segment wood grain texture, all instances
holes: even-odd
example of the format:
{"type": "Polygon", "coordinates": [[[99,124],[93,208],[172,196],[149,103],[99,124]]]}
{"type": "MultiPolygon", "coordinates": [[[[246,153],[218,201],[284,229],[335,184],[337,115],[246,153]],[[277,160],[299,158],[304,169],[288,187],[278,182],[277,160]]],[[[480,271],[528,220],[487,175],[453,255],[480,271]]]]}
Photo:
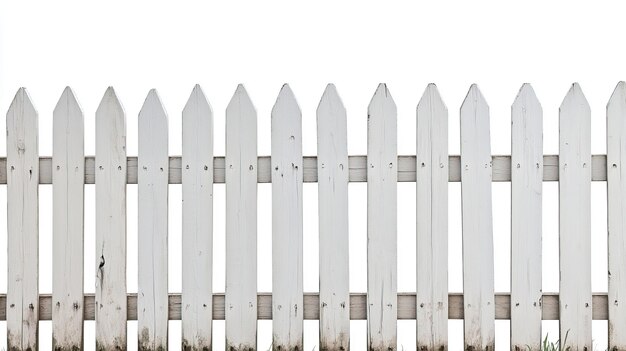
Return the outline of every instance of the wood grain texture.
{"type": "Polygon", "coordinates": [[[512,116],[511,142],[512,158],[511,208],[511,295],[514,302],[511,313],[511,351],[541,351],[541,302],[542,280],[542,195],[543,141],[542,136],[543,114],[542,108],[530,84],[523,84],[511,108],[512,116]]]}
{"type": "Polygon", "coordinates": [[[416,175],[419,180],[416,185],[417,253],[417,313],[417,348],[421,351],[432,350],[443,351],[448,349],[448,196],[448,111],[435,85],[429,84],[417,107],[417,140],[416,175]]]}
{"type": "Polygon", "coordinates": [[[303,264],[302,260],[303,248],[303,205],[302,192],[303,188],[302,173],[303,168],[302,147],[302,130],[301,111],[289,86],[285,84],[281,90],[271,113],[272,191],[272,263],[273,317],[273,338],[272,347],[274,351],[303,351],[303,264]]]}
{"type": "Polygon", "coordinates": [[[138,319],[138,330],[139,350],[166,350],[168,345],[168,184],[168,126],[167,115],[156,90],[151,89],[139,113],[138,122],[138,163],[139,167],[138,180],[138,319]]]}
{"type": "MultiPolygon", "coordinates": [[[[492,155],[492,182],[511,182],[511,157],[507,155],[492,155]]],[[[398,166],[398,182],[416,182],[416,155],[399,155],[397,160],[398,166]]],[[[367,155],[349,155],[349,182],[367,182],[367,155]]],[[[558,155],[543,155],[543,182],[552,182],[560,180],[558,167],[559,161],[558,155]]],[[[317,166],[317,156],[303,156],[303,183],[313,183],[318,181],[317,166]]],[[[591,168],[592,174],[592,181],[606,181],[606,155],[593,155],[591,168]]],[[[257,183],[271,183],[271,165],[270,156],[259,156],[257,162],[258,166],[257,183]]],[[[182,178],[182,156],[170,156],[169,167],[169,184],[181,184],[182,178]]],[[[39,184],[52,184],[52,162],[51,157],[42,156],[39,160],[39,184]]],[[[449,182],[461,182],[461,161],[459,155],[450,155],[448,163],[449,167],[449,182]]],[[[215,156],[213,161],[214,179],[214,184],[220,184],[225,182],[225,158],[221,156],[215,156]]],[[[85,184],[95,184],[95,156],[85,156],[85,184]]],[[[130,155],[127,159],[127,184],[137,184],[137,157],[130,155]]],[[[6,184],[6,158],[0,156],[0,184],[6,184]]]]}
{"type": "Polygon", "coordinates": [[[125,351],[127,346],[127,335],[126,320],[127,312],[126,289],[126,177],[127,173],[126,154],[126,122],[123,108],[113,89],[108,88],[96,112],[96,154],[95,165],[97,170],[95,174],[96,188],[96,289],[95,297],[97,307],[95,312],[96,328],[96,351],[102,351],[115,349],[125,351]]]}
{"type": "Polygon", "coordinates": [[[7,313],[7,344],[9,351],[20,350],[38,350],[38,344],[38,250],[38,181],[38,115],[25,88],[20,88],[13,100],[6,115],[7,149],[7,227],[8,253],[7,313]]]}
{"type": "Polygon", "coordinates": [[[626,177],[622,176],[626,169],[626,82],[620,82],[615,89],[607,106],[607,163],[608,233],[608,298],[610,302],[608,311],[609,337],[608,341],[610,350],[626,350],[626,299],[621,299],[626,289],[626,177]]]}
{"type": "Polygon", "coordinates": [[[574,350],[592,350],[591,273],[591,243],[590,204],[591,178],[590,165],[591,161],[590,144],[590,108],[579,85],[574,83],[559,108],[559,148],[560,154],[559,207],[560,293],[560,338],[564,339],[567,335],[568,345],[574,350]]]}
{"type": "Polygon", "coordinates": [[[243,85],[239,85],[226,110],[226,168],[225,172],[226,182],[226,306],[226,343],[228,351],[249,351],[257,349],[257,187],[257,113],[243,85]]]}
{"type": "Polygon", "coordinates": [[[461,107],[461,163],[463,168],[461,181],[462,195],[463,262],[463,283],[465,316],[464,327],[465,351],[478,350],[493,351],[495,346],[494,266],[491,179],[492,173],[490,142],[489,107],[475,83],[470,89],[461,107]]]}
{"type": "Polygon", "coordinates": [[[182,115],[182,162],[183,166],[182,177],[182,251],[182,349],[195,351],[212,349],[212,272],[213,250],[213,135],[213,111],[200,86],[196,84],[184,108],[182,115]]]}
{"type": "Polygon", "coordinates": [[[52,326],[53,330],[53,350],[58,351],[83,349],[83,324],[84,240],[84,130],[83,113],[71,89],[67,87],[64,91],[53,112],[53,249],[53,297],[54,305],[52,326]]]}
{"type": "Polygon", "coordinates": [[[334,85],[330,83],[326,88],[317,109],[318,186],[319,234],[319,272],[320,306],[320,350],[327,351],[350,350],[349,279],[349,243],[348,220],[348,160],[346,111],[334,85]]]}
{"type": "Polygon", "coordinates": [[[367,191],[367,315],[368,322],[367,335],[367,343],[369,351],[396,350],[397,346],[397,193],[397,113],[396,106],[385,84],[380,84],[368,106],[367,191]]]}
{"type": "MultiPolygon", "coordinates": [[[[416,320],[416,293],[399,292],[397,297],[398,313],[398,320],[416,320]]],[[[559,293],[543,293],[542,300],[542,320],[559,320],[559,293]]],[[[351,320],[366,320],[367,293],[351,293],[349,306],[351,320]]],[[[319,320],[319,310],[320,306],[318,293],[304,293],[304,307],[303,316],[304,320],[319,320]]],[[[511,316],[510,294],[506,293],[495,293],[495,319],[500,320],[509,320],[511,316]]],[[[592,300],[593,320],[608,320],[608,304],[607,293],[594,293],[592,300]]],[[[464,318],[463,293],[448,293],[448,319],[459,320],[464,318]]],[[[272,294],[264,292],[257,293],[258,320],[272,320],[272,294]]],[[[50,294],[40,294],[39,299],[39,320],[47,321],[52,319],[52,299],[50,294]]],[[[181,294],[169,294],[169,320],[181,320],[182,308],[182,299],[181,294]]],[[[213,320],[225,320],[225,293],[214,293],[212,297],[213,305],[213,320]]],[[[84,303],[84,320],[95,320],[95,294],[85,294],[84,303]]],[[[129,293],[127,297],[128,312],[126,317],[128,321],[137,320],[137,293],[129,293]]],[[[0,320],[6,320],[6,294],[0,294],[0,320]]]]}

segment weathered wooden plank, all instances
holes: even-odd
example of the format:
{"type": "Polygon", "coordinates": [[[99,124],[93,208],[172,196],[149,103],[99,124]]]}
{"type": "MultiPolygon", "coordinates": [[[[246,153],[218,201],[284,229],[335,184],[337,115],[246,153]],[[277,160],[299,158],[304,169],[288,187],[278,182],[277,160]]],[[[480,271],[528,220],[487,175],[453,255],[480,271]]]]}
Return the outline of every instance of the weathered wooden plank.
{"type": "Polygon", "coordinates": [[[239,85],[226,110],[226,162],[228,166],[225,171],[226,183],[226,306],[226,344],[229,351],[249,351],[257,349],[257,187],[257,113],[243,85],[239,85]]]}
{"type": "Polygon", "coordinates": [[[465,319],[464,328],[465,350],[484,350],[493,351],[495,347],[495,338],[494,269],[493,234],[491,184],[492,171],[490,146],[489,107],[475,83],[470,89],[461,107],[461,163],[463,168],[461,181],[462,193],[463,264],[463,282],[465,319]]]}
{"type": "Polygon", "coordinates": [[[301,111],[289,86],[285,84],[281,90],[271,113],[272,213],[272,259],[273,321],[273,340],[272,347],[274,351],[289,351],[303,350],[303,264],[302,260],[303,248],[303,204],[302,196],[303,184],[302,132],[301,111]]]}
{"type": "Polygon", "coordinates": [[[58,351],[83,349],[83,332],[84,230],[84,132],[83,113],[71,89],[66,87],[53,113],[53,241],[53,297],[54,305],[52,321],[53,329],[53,349],[58,351]]]}
{"type": "MultiPolygon", "coordinates": [[[[398,310],[398,320],[416,320],[416,293],[399,292],[397,300],[398,310]]],[[[559,293],[544,293],[542,297],[542,320],[559,320],[559,293]]],[[[351,293],[349,306],[351,320],[366,320],[366,293],[351,293]]],[[[608,320],[608,304],[607,293],[594,293],[592,301],[593,320],[608,320]]],[[[303,319],[308,320],[319,320],[319,295],[315,293],[304,293],[304,304],[303,319]]],[[[510,320],[510,295],[506,293],[495,293],[495,319],[500,320],[510,320]]],[[[259,292],[257,296],[258,320],[272,320],[272,293],[259,292]]],[[[449,308],[448,319],[458,320],[464,317],[462,293],[450,293],[447,300],[449,308]]],[[[51,320],[52,312],[52,297],[48,294],[40,294],[39,299],[39,320],[45,321],[51,320]]],[[[182,300],[181,294],[169,294],[169,320],[181,320],[182,300]]],[[[221,293],[215,293],[212,298],[213,304],[213,320],[225,320],[225,295],[221,293]]],[[[85,294],[84,301],[84,320],[95,320],[95,294],[85,294]]],[[[127,320],[132,321],[137,319],[137,294],[133,293],[127,295],[128,312],[127,320]]],[[[6,320],[6,294],[0,294],[0,320],[6,320]]]]}
{"type": "Polygon", "coordinates": [[[429,84],[417,107],[417,143],[416,170],[418,181],[416,185],[417,199],[416,213],[417,223],[417,324],[417,348],[422,351],[431,350],[443,351],[448,349],[448,307],[447,302],[448,286],[448,111],[435,85],[429,84]]]}
{"type": "Polygon", "coordinates": [[[25,88],[20,88],[10,106],[6,116],[7,146],[7,233],[8,247],[7,320],[7,345],[9,350],[38,350],[38,344],[38,239],[39,222],[38,213],[38,115],[25,88]]]}
{"type": "Polygon", "coordinates": [[[559,210],[560,294],[560,337],[562,341],[567,335],[568,345],[574,350],[591,350],[592,344],[591,278],[590,199],[591,186],[590,119],[590,108],[579,85],[574,83],[559,108],[559,127],[560,135],[559,149],[560,153],[559,210]]]}
{"type": "MultiPolygon", "coordinates": [[[[492,182],[509,182],[511,178],[511,158],[507,155],[492,155],[492,182]]],[[[416,182],[416,155],[398,155],[398,182],[416,182]]],[[[350,155],[349,160],[349,182],[367,182],[367,156],[359,155],[350,155]]],[[[558,164],[558,155],[543,155],[543,182],[559,181],[558,164]]],[[[317,156],[303,156],[303,183],[317,182],[317,156]]],[[[592,155],[592,181],[606,181],[606,155],[592,155]]],[[[259,156],[257,162],[258,166],[257,183],[271,183],[271,167],[270,156],[259,156]]],[[[181,156],[170,156],[169,169],[169,184],[181,184],[182,179],[181,156]]],[[[43,156],[40,159],[40,184],[52,184],[52,158],[43,156]]],[[[449,167],[449,182],[461,182],[460,155],[450,155],[448,163],[449,167]]],[[[225,183],[225,157],[216,155],[213,162],[214,168],[214,184],[225,183]]],[[[95,184],[95,156],[86,156],[85,161],[85,184],[95,184]]],[[[137,157],[129,156],[127,160],[127,184],[137,184],[137,157]]],[[[0,184],[6,184],[6,158],[0,156],[0,184]]]]}
{"type": "Polygon", "coordinates": [[[95,313],[96,327],[96,350],[100,351],[116,349],[127,350],[127,335],[126,320],[127,312],[126,289],[126,125],[124,110],[111,86],[105,93],[96,113],[96,154],[95,165],[97,170],[95,174],[96,188],[96,289],[95,297],[97,308],[95,313]]]}
{"type": "Polygon", "coordinates": [[[182,162],[184,166],[182,174],[182,196],[183,200],[182,223],[182,303],[184,307],[182,311],[182,350],[203,350],[212,348],[212,284],[213,232],[213,111],[200,86],[196,84],[183,110],[182,143],[182,162]]]}
{"type": "Polygon", "coordinates": [[[625,293],[626,289],[626,177],[622,177],[622,167],[626,167],[626,82],[619,82],[612,95],[607,106],[607,160],[608,166],[607,170],[608,224],[608,264],[609,268],[608,283],[609,315],[609,350],[626,350],[626,299],[625,293]]]}
{"type": "Polygon", "coordinates": [[[138,163],[139,167],[138,180],[138,329],[138,350],[166,350],[168,345],[168,208],[168,126],[167,115],[156,90],[151,89],[139,113],[138,122],[138,163]]]}
{"type": "Polygon", "coordinates": [[[348,162],[346,110],[333,84],[329,84],[326,88],[317,109],[318,186],[319,234],[319,272],[320,306],[320,349],[329,351],[350,350],[349,281],[349,243],[348,220],[348,162]]]}
{"type": "Polygon", "coordinates": [[[514,302],[511,313],[511,351],[533,351],[541,349],[541,335],[542,247],[542,187],[543,147],[542,136],[543,114],[542,108],[530,84],[523,84],[511,108],[512,115],[511,144],[512,175],[511,186],[511,254],[511,295],[514,302]]]}
{"type": "Polygon", "coordinates": [[[397,113],[396,106],[385,84],[380,84],[370,102],[368,108],[367,191],[367,289],[368,349],[372,351],[383,350],[396,350],[397,344],[397,224],[397,113]]]}

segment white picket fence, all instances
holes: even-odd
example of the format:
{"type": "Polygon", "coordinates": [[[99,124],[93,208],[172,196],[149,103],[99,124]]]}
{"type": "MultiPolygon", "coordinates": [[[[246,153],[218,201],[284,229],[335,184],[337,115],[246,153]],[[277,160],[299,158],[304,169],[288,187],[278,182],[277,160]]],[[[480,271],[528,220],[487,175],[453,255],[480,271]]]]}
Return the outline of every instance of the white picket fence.
{"type": "Polygon", "coordinates": [[[8,185],[8,293],[0,296],[0,319],[6,319],[9,350],[38,350],[38,320],[52,320],[54,350],[74,350],[83,348],[83,320],[96,320],[96,350],[126,350],[127,342],[126,320],[137,320],[139,350],[166,350],[168,343],[168,320],[182,320],[182,346],[184,350],[212,350],[212,320],[225,319],[227,351],[257,350],[257,319],[273,319],[273,351],[303,351],[303,319],[320,320],[320,350],[350,350],[350,320],[366,319],[369,350],[396,350],[397,319],[416,319],[417,350],[448,350],[448,319],[464,319],[465,350],[495,350],[495,319],[511,319],[511,350],[540,350],[541,320],[560,320],[560,332],[573,350],[592,350],[591,319],[609,320],[609,348],[626,351],[626,264],[626,179],[621,172],[626,165],[626,83],[620,82],[607,106],[607,155],[590,155],[590,109],[578,83],[572,86],[560,108],[560,155],[542,155],[542,108],[530,85],[523,85],[512,107],[512,156],[491,156],[488,106],[477,86],[473,84],[461,108],[461,156],[448,155],[448,112],[434,84],[428,86],[417,107],[417,156],[397,156],[396,106],[385,84],[379,85],[368,108],[368,156],[348,156],[346,112],[334,86],[328,85],[317,110],[318,156],[302,156],[301,111],[288,85],[283,86],[272,111],[271,157],[257,155],[256,111],[244,88],[239,85],[226,111],[226,157],[213,155],[213,111],[199,86],[195,87],[183,112],[183,156],[169,156],[167,116],[155,90],[149,92],[139,116],[138,157],[126,156],[126,124],[124,111],[112,87],[107,90],[96,112],[96,157],[84,155],[83,114],[72,91],[67,87],[53,113],[53,158],[38,156],[38,115],[25,89],[20,89],[7,112],[7,157],[0,159],[0,182],[8,185]],[[397,293],[397,182],[417,182],[417,292],[397,293]],[[367,293],[350,293],[348,285],[348,182],[367,182],[367,293]],[[494,267],[491,182],[511,181],[511,294],[494,294],[494,267]],[[609,293],[591,293],[590,190],[592,181],[608,181],[609,293]],[[543,181],[559,181],[560,294],[542,293],[542,185],[543,181]],[[303,182],[319,183],[319,293],[303,293],[303,182]],[[272,294],[257,292],[257,183],[272,183],[272,294]],[[38,293],[38,184],[53,184],[53,295],[38,293]],[[462,184],[463,294],[448,293],[448,181],[462,184]],[[183,218],[182,294],[168,294],[168,184],[182,184],[183,218]],[[226,293],[212,293],[213,183],[226,183],[226,293]],[[96,184],[96,295],[83,293],[84,184],[96,184]],[[126,184],[138,184],[138,294],[126,293],[126,184]]]}

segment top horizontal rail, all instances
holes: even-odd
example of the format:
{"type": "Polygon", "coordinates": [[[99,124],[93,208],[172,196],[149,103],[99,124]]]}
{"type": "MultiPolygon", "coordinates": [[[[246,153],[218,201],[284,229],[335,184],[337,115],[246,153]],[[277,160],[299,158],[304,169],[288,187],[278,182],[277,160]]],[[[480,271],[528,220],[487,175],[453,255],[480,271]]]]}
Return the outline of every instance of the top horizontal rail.
{"type": "MultiPolygon", "coordinates": [[[[507,155],[493,155],[492,160],[492,182],[506,182],[511,180],[511,157],[507,155]]],[[[416,182],[416,155],[399,155],[398,160],[398,182],[416,182]]],[[[349,157],[349,182],[367,182],[367,156],[356,155],[349,157]]],[[[543,181],[559,181],[559,155],[544,155],[544,164],[543,181]]],[[[606,155],[592,155],[592,181],[606,181],[606,155]]],[[[304,171],[303,178],[304,182],[317,182],[317,156],[304,156],[303,161],[304,171]]],[[[169,184],[181,184],[181,177],[182,162],[180,156],[169,156],[169,184]]],[[[39,184],[52,184],[52,157],[40,157],[39,174],[39,184]]],[[[271,183],[270,156],[259,156],[258,161],[258,183],[271,183]]],[[[460,156],[452,154],[449,158],[449,182],[460,182],[461,178],[460,156]]],[[[214,183],[225,183],[225,160],[223,156],[214,157],[214,183]]],[[[95,156],[86,156],[85,161],[85,184],[95,184],[95,156]]],[[[137,184],[137,157],[127,157],[127,184],[137,184]]],[[[2,157],[0,161],[0,184],[6,184],[7,178],[6,158],[2,157]]]]}

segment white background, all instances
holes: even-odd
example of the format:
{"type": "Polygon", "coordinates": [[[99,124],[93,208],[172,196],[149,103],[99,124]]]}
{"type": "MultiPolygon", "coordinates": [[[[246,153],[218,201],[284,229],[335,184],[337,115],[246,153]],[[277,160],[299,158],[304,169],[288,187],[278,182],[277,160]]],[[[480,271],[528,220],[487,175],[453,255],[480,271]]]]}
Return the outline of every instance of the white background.
{"type": "MultiPolygon", "coordinates": [[[[128,155],[137,155],[137,115],[149,88],[157,88],[169,113],[170,155],[181,153],[181,110],[195,82],[201,84],[215,111],[215,155],[224,155],[224,110],[238,82],[245,84],[258,110],[259,155],[270,155],[270,111],[282,83],[289,82],[303,110],[304,155],[316,155],[315,109],[326,83],[335,82],[348,110],[349,154],[366,154],[366,108],[378,82],[386,82],[398,106],[398,153],[415,154],[415,107],[427,83],[436,82],[449,110],[449,153],[459,154],[459,107],[471,83],[477,82],[491,107],[492,154],[510,154],[510,105],[522,83],[531,81],[544,108],[544,154],[558,154],[558,106],[573,81],[580,82],[592,109],[592,153],[605,153],[605,105],[617,81],[626,79],[626,4],[617,2],[539,1],[445,1],[424,3],[392,1],[314,1],[235,1],[214,3],[126,1],[89,2],[43,1],[0,2],[0,111],[5,112],[19,86],[27,87],[39,111],[40,155],[52,155],[52,110],[65,85],[73,87],[85,112],[86,154],[94,155],[94,112],[107,86],[114,85],[127,111],[128,155]]],[[[398,291],[415,291],[415,183],[398,184],[398,291]]],[[[366,291],[366,184],[350,184],[350,288],[353,293],[366,291]]],[[[509,292],[510,183],[493,183],[496,291],[509,292]]],[[[543,291],[558,292],[558,183],[544,183],[543,291]]],[[[606,230],[606,183],[592,184],[592,256],[593,292],[607,291],[606,230]]],[[[316,184],[305,184],[304,291],[318,291],[316,184]]],[[[271,291],[271,185],[259,185],[258,291],[271,291]]],[[[52,293],[51,186],[40,186],[40,293],[52,293]]],[[[450,183],[449,291],[462,291],[460,196],[460,183],[450,183]]],[[[170,185],[170,236],[169,291],[181,292],[180,185],[170,185]]],[[[214,291],[224,292],[224,185],[215,185],[214,291]]],[[[86,185],[85,292],[94,293],[95,262],[94,187],[86,185]]],[[[128,290],[136,292],[137,213],[135,185],[128,185],[128,290]]],[[[415,321],[400,321],[398,349],[415,349],[415,321]]],[[[352,349],[365,350],[365,321],[353,321],[352,349]]],[[[450,321],[450,350],[462,349],[462,321],[450,321]]],[[[317,348],[317,322],[305,321],[305,350],[317,348]]],[[[509,321],[498,321],[496,344],[500,351],[508,348],[509,321]]],[[[259,350],[270,347],[271,321],[259,321],[259,350]]],[[[594,322],[593,338],[599,350],[606,347],[606,321],[594,322]]],[[[41,322],[40,345],[45,351],[51,348],[51,322],[41,322]]],[[[214,349],[224,349],[223,321],[214,322],[214,349]]],[[[180,322],[170,322],[170,346],[180,349],[180,322]]],[[[6,255],[0,255],[0,293],[6,293],[6,255]]],[[[94,350],[94,323],[86,322],[86,349],[94,350]]],[[[129,322],[129,350],[136,349],[136,322],[129,322]]],[[[544,322],[544,332],[556,340],[558,322],[544,322]]],[[[0,201],[0,228],[6,228],[6,201],[0,201]]],[[[6,252],[6,229],[0,230],[0,253],[6,252]]],[[[5,323],[0,321],[0,347],[5,346],[5,323]]],[[[6,155],[5,136],[0,134],[0,155],[6,155]]],[[[0,187],[0,200],[6,197],[6,187],[0,187]]]]}

